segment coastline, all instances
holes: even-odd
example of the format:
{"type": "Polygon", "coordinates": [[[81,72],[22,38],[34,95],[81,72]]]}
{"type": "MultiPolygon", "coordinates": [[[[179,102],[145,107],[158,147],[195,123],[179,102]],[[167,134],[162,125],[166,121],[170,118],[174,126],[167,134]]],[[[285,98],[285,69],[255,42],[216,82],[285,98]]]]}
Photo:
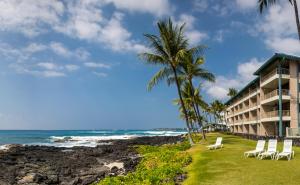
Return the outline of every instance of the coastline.
{"type": "Polygon", "coordinates": [[[103,141],[107,144],[102,144],[95,147],[74,147],[70,148],[47,146],[31,146],[13,145],[7,150],[0,151],[0,167],[3,171],[0,175],[0,185],[21,184],[61,184],[63,185],[88,184],[98,181],[108,176],[112,176],[123,175],[134,170],[141,159],[141,157],[135,149],[135,145],[159,145],[175,143],[183,141],[183,135],[177,136],[164,136],[138,137],[125,140],[109,140],[103,141]]]}

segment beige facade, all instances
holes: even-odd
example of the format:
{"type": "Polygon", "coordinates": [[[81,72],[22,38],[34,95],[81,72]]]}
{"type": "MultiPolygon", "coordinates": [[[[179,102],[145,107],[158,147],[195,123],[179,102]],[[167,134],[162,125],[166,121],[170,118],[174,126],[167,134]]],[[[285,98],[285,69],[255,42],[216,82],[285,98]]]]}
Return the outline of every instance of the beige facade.
{"type": "Polygon", "coordinates": [[[298,128],[299,122],[298,114],[299,116],[299,71],[300,57],[282,54],[276,54],[259,68],[254,74],[256,78],[242,89],[238,94],[226,102],[227,107],[225,115],[226,123],[230,128],[231,131],[235,133],[249,134],[263,136],[284,136],[299,135],[298,128]]]}

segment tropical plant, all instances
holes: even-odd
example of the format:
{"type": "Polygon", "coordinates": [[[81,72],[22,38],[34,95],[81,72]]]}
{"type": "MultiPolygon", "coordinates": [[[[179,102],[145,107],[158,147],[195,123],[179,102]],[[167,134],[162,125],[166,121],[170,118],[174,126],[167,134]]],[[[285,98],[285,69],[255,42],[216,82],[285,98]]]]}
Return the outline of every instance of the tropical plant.
{"type": "Polygon", "coordinates": [[[223,114],[225,110],[225,106],[222,102],[218,100],[214,100],[211,104],[212,113],[213,113],[215,119],[215,123],[222,122],[223,122],[223,117],[222,113],[223,114]]]}
{"type": "MultiPolygon", "coordinates": [[[[196,79],[212,82],[216,81],[214,75],[202,67],[204,63],[204,59],[203,54],[206,48],[207,47],[203,45],[199,45],[199,46],[191,48],[184,52],[183,53],[181,60],[182,60],[181,67],[180,69],[179,67],[178,77],[180,81],[181,82],[185,82],[185,87],[189,87],[189,96],[191,100],[191,106],[194,110],[196,117],[198,120],[198,124],[200,128],[203,128],[203,124],[201,112],[199,107],[207,106],[205,102],[204,102],[199,94],[199,88],[195,88],[193,81],[196,79]]],[[[170,78],[168,83],[172,83],[174,80],[174,78],[170,78]]],[[[205,133],[203,129],[202,130],[204,140],[205,138],[205,133]]]]}
{"type": "Polygon", "coordinates": [[[227,95],[228,96],[233,97],[237,95],[237,90],[234,88],[229,88],[227,95]]]}
{"type": "Polygon", "coordinates": [[[174,26],[170,18],[168,21],[159,21],[157,24],[159,32],[159,35],[148,34],[144,34],[148,41],[150,46],[151,51],[149,52],[141,53],[140,56],[146,63],[161,66],[162,68],[155,74],[151,80],[148,85],[148,90],[150,90],[160,81],[169,79],[170,76],[173,76],[175,81],[179,98],[183,111],[185,118],[186,124],[188,131],[188,137],[191,144],[194,144],[191,135],[190,130],[188,113],[185,104],[184,105],[180,87],[180,82],[178,76],[178,69],[180,66],[182,54],[187,49],[188,45],[188,41],[184,35],[183,28],[184,30],[184,24],[180,26],[176,25],[174,26]]]}
{"type": "Polygon", "coordinates": [[[198,119],[199,126],[202,127],[203,138],[205,139],[205,133],[203,129],[203,125],[201,119],[201,113],[200,115],[199,105],[202,106],[205,104],[200,97],[199,93],[199,89],[196,89],[193,83],[193,79],[198,79],[206,81],[213,82],[215,81],[215,76],[201,66],[204,64],[204,59],[203,54],[206,48],[206,46],[201,45],[190,49],[185,52],[182,59],[183,61],[181,64],[182,67],[180,71],[180,78],[187,82],[189,84],[191,92],[192,106],[194,107],[195,113],[198,119]],[[197,99],[203,102],[197,102],[197,99]]]}
{"type": "MultiPolygon", "coordinates": [[[[195,91],[193,94],[193,89],[189,82],[185,82],[181,89],[183,100],[187,109],[188,114],[190,122],[190,126],[192,129],[197,131],[199,129],[196,129],[196,124],[198,124],[198,127],[203,130],[203,122],[205,121],[204,117],[199,114],[196,107],[201,106],[205,106],[207,105],[200,95],[199,96],[199,91],[195,91]]],[[[179,106],[180,117],[183,118],[184,118],[183,110],[179,99],[175,99],[173,102],[177,105],[179,106]]],[[[205,138],[205,135],[202,136],[205,138]]]]}
{"type": "MultiPolygon", "coordinates": [[[[298,34],[298,38],[300,41],[300,24],[298,10],[297,4],[297,0],[285,0],[288,2],[294,7],[294,10],[296,22],[298,34]]],[[[273,5],[277,3],[277,0],[258,0],[259,7],[260,13],[262,13],[264,9],[271,5],[273,5]]]]}

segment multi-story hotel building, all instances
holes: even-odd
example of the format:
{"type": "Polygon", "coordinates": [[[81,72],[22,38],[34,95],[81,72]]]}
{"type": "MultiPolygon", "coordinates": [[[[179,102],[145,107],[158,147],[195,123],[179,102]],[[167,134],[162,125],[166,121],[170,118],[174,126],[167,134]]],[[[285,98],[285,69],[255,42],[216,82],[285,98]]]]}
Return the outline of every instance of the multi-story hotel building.
{"type": "Polygon", "coordinates": [[[299,87],[300,57],[277,53],[264,63],[254,74],[256,78],[239,91],[237,95],[233,97],[226,102],[227,108],[226,107],[225,119],[227,124],[233,133],[251,134],[261,136],[298,136],[300,127],[299,123],[299,87]]]}

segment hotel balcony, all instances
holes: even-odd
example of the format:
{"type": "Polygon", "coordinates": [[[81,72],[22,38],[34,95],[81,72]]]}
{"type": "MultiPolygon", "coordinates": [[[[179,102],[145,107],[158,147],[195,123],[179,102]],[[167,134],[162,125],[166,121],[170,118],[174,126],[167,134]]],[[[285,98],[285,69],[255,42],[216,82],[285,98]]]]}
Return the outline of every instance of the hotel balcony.
{"type": "Polygon", "coordinates": [[[257,104],[251,104],[253,105],[249,106],[248,111],[256,111],[259,107],[259,105],[257,104]]]}
{"type": "MultiPolygon", "coordinates": [[[[279,110],[274,110],[276,111],[264,112],[266,113],[262,115],[261,123],[262,122],[270,122],[279,121],[279,110]]],[[[290,111],[288,110],[282,110],[282,120],[285,121],[290,121],[291,117],[290,119],[290,111]]]]}
{"type": "MultiPolygon", "coordinates": [[[[262,106],[263,104],[272,105],[278,103],[279,97],[279,91],[280,90],[276,89],[268,93],[266,93],[263,97],[263,98],[261,102],[262,106]]],[[[282,89],[282,103],[287,102],[290,100],[290,94],[288,89],[282,89]]]]}
{"type": "Polygon", "coordinates": [[[253,117],[255,118],[245,118],[244,120],[244,124],[254,124],[258,122],[259,118],[257,117],[253,117]]]}
{"type": "MultiPolygon", "coordinates": [[[[277,68],[275,68],[275,69],[266,74],[261,77],[261,87],[270,88],[278,87],[278,80],[280,72],[281,71],[277,68]]],[[[289,69],[283,68],[281,70],[282,84],[288,83],[289,82],[290,74],[289,69]]]]}
{"type": "Polygon", "coordinates": [[[237,98],[228,108],[229,109],[234,109],[235,112],[240,111],[240,110],[235,107],[239,105],[250,98],[252,98],[256,97],[257,93],[258,95],[260,90],[259,88],[256,89],[252,89],[247,92],[244,93],[237,98]]]}

